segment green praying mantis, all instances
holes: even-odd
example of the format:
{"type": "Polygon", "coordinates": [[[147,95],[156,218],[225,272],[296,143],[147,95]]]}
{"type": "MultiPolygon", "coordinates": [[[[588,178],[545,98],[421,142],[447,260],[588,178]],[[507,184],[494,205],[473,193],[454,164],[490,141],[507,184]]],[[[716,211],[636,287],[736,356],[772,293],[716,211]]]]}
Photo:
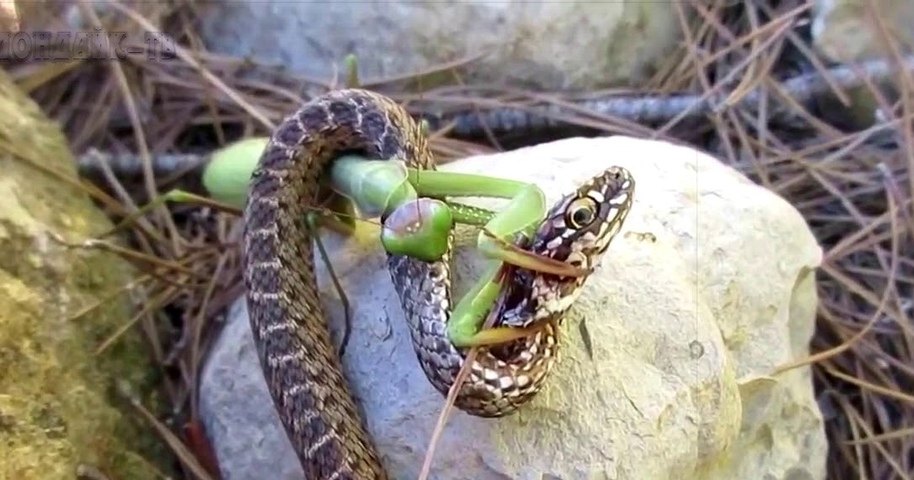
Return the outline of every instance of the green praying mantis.
{"type": "MultiPolygon", "coordinates": [[[[486,315],[496,300],[502,286],[498,279],[503,264],[561,276],[579,276],[589,273],[578,267],[534,254],[515,246],[518,234],[530,239],[546,212],[545,194],[536,185],[512,180],[481,175],[407,168],[401,161],[371,160],[348,154],[333,161],[328,177],[330,188],[352,202],[364,216],[384,218],[380,235],[381,244],[388,253],[408,256],[425,261],[435,261],[445,252],[450,229],[456,223],[480,227],[476,248],[490,261],[486,271],[457,303],[448,324],[449,337],[456,347],[486,346],[503,343],[530,334],[526,329],[507,327],[482,328],[486,315]],[[455,197],[490,197],[510,200],[503,210],[495,212],[450,200],[455,197]]],[[[253,169],[251,158],[237,160],[230,147],[210,163],[204,175],[204,185],[215,199],[240,207],[243,203],[246,184],[242,179],[249,179],[253,169]]],[[[246,151],[252,145],[238,145],[246,151]]],[[[262,146],[266,140],[254,139],[262,146]]]]}
{"type": "MultiPolygon", "coordinates": [[[[454,223],[480,227],[476,247],[489,262],[485,272],[456,304],[448,325],[449,337],[455,346],[462,348],[500,344],[529,334],[528,329],[509,327],[482,328],[485,318],[500,293],[499,273],[504,264],[562,276],[579,276],[588,273],[577,267],[532,253],[515,246],[517,235],[531,237],[546,211],[545,195],[537,185],[512,180],[481,175],[407,168],[401,161],[367,159],[348,154],[333,161],[326,179],[331,189],[349,201],[366,218],[384,217],[380,234],[381,244],[388,253],[429,261],[439,259],[446,249],[449,232],[454,223]],[[495,212],[450,200],[451,197],[487,197],[510,200],[501,211],[495,212]]],[[[151,201],[120,223],[124,224],[164,202],[198,203],[237,213],[243,208],[249,181],[268,138],[250,138],[229,145],[214,153],[203,171],[202,182],[208,198],[182,190],[172,190],[151,201]]],[[[346,208],[338,206],[329,210],[317,210],[305,220],[313,229],[323,225],[348,233],[352,224],[346,208]]],[[[330,264],[319,238],[315,236],[324,261],[330,264]]]]}
{"type": "MultiPolygon", "coordinates": [[[[570,277],[584,276],[589,271],[515,247],[519,234],[529,240],[546,214],[545,194],[536,185],[490,176],[407,168],[403,162],[346,155],[334,160],[327,177],[330,188],[351,203],[329,211],[317,212],[304,219],[312,229],[322,225],[346,232],[351,231],[351,207],[357,207],[365,218],[383,217],[380,242],[388,253],[429,261],[439,259],[446,251],[451,227],[457,223],[481,227],[476,246],[489,263],[485,272],[456,304],[448,324],[448,335],[454,345],[459,348],[496,345],[529,335],[529,329],[509,327],[482,328],[486,317],[501,291],[500,274],[505,264],[538,272],[570,277]],[[490,197],[510,200],[503,210],[495,212],[450,200],[455,197],[490,197]]],[[[230,145],[214,153],[204,169],[202,181],[209,198],[178,190],[167,192],[124,220],[121,224],[143,214],[162,202],[197,203],[237,212],[243,208],[249,181],[268,138],[250,138],[230,145]]],[[[350,84],[357,83],[355,60],[349,57],[350,84]]],[[[319,237],[315,235],[320,253],[329,268],[330,263],[319,237]]]]}

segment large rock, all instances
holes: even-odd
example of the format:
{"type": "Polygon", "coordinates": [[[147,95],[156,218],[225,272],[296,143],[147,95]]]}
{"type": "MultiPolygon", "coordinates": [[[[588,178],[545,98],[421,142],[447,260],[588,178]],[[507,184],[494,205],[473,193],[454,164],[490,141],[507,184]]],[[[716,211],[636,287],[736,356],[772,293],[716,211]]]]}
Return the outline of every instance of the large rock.
{"type": "MultiPolygon", "coordinates": [[[[256,0],[208,3],[203,11],[201,33],[209,49],[222,53],[252,57],[263,62],[279,65],[317,79],[328,79],[339,70],[340,61],[349,53],[358,55],[361,72],[366,80],[403,76],[424,71],[436,66],[485,54],[465,70],[465,80],[556,89],[565,88],[588,89],[617,84],[635,84],[646,79],[677,45],[680,29],[676,11],[665,2],[622,1],[606,2],[493,2],[476,0],[467,2],[407,1],[377,2],[272,2],[267,6],[256,0]]],[[[455,81],[450,72],[436,78],[425,78],[422,85],[455,81]]]]}
{"type": "Polygon", "coordinates": [[[14,84],[4,72],[0,74],[0,239],[0,359],[0,479],[75,479],[80,465],[97,468],[114,478],[145,479],[161,478],[158,472],[172,470],[163,444],[133,410],[113,394],[116,381],[126,382],[143,394],[149,390],[152,370],[141,336],[135,331],[127,332],[109,351],[97,356],[93,353],[100,342],[131,319],[127,292],[105,299],[131,281],[133,270],[115,254],[94,250],[72,249],[52,240],[52,234],[77,243],[113,227],[82,190],[28,163],[39,165],[76,179],[75,165],[64,136],[14,84]],[[77,318],[76,312],[88,312],[77,318]]]}
{"type": "MultiPolygon", "coordinates": [[[[807,367],[769,378],[775,367],[807,355],[817,300],[813,277],[822,252],[796,209],[700,151],[658,142],[616,137],[598,139],[570,139],[492,156],[476,157],[446,165],[444,170],[477,172],[535,182],[544,188],[550,201],[613,163],[628,167],[638,180],[634,209],[567,321],[562,340],[563,355],[542,393],[516,415],[492,421],[457,413],[452,417],[437,448],[432,479],[568,479],[591,478],[645,479],[664,478],[725,479],[744,478],[823,479],[827,444],[807,367]],[[594,358],[589,358],[578,326],[585,319],[594,358]]],[[[328,233],[324,238],[353,307],[355,325],[344,367],[366,412],[369,428],[394,479],[416,479],[443,401],[419,370],[378,243],[376,226],[363,224],[353,238],[344,241],[328,233]]],[[[201,409],[227,480],[260,478],[265,468],[281,480],[302,478],[290,445],[281,431],[256,360],[243,303],[239,302],[202,375],[201,409]]],[[[459,256],[458,289],[480,271],[481,263],[464,248],[459,256]]],[[[342,320],[339,300],[321,266],[324,297],[336,325],[342,320]]],[[[472,243],[473,236],[463,236],[463,245],[472,243]]]]}

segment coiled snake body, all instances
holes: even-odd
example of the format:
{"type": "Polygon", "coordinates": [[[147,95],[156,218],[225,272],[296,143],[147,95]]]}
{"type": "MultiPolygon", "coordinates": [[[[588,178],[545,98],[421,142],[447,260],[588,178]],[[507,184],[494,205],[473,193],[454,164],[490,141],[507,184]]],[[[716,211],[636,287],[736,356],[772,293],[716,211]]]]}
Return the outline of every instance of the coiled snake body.
{"type": "MultiPolygon", "coordinates": [[[[318,181],[330,162],[344,152],[357,152],[368,158],[401,160],[415,169],[435,169],[435,161],[419,125],[397,104],[383,96],[356,89],[334,91],[309,102],[284,120],[273,134],[254,173],[244,213],[243,265],[250,321],[261,364],[271,396],[308,479],[387,479],[340,368],[338,354],[332,343],[318,293],[311,234],[303,220],[325,194],[318,181]]],[[[496,417],[510,413],[535,395],[556,357],[556,333],[562,317],[578,293],[585,278],[561,279],[513,269],[497,304],[503,324],[523,326],[538,322],[543,326],[538,333],[496,349],[480,349],[470,374],[460,390],[456,406],[474,415],[496,417]]],[[[624,219],[630,205],[633,182],[625,170],[613,167],[558,203],[547,216],[533,240],[525,248],[589,268],[594,266],[624,219]],[[591,198],[596,218],[582,229],[570,228],[565,213],[570,203],[591,198]]],[[[420,365],[433,385],[446,394],[463,364],[465,354],[449,342],[446,327],[451,307],[450,250],[437,262],[425,262],[406,257],[388,255],[388,266],[394,287],[398,292],[420,365]]]]}

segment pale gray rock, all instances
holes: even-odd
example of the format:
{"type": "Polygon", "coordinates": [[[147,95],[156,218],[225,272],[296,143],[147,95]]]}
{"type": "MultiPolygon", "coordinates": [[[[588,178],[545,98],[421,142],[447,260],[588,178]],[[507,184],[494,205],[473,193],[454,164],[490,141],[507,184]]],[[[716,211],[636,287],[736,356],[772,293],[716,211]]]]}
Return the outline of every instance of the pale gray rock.
{"type": "MultiPolygon", "coordinates": [[[[808,367],[773,374],[777,367],[807,356],[817,300],[813,274],[823,255],[801,215],[785,201],[701,152],[661,142],[613,137],[597,139],[569,139],[496,155],[470,158],[443,166],[445,170],[483,173],[539,183],[550,202],[613,163],[629,168],[638,181],[634,209],[567,320],[561,340],[563,354],[541,394],[514,416],[493,420],[454,412],[436,449],[431,478],[440,479],[731,479],[735,478],[824,479],[827,445],[808,367]],[[579,326],[585,320],[594,358],[588,356],[579,326]]],[[[344,364],[367,418],[369,428],[394,479],[416,479],[444,400],[428,383],[417,364],[395,294],[391,286],[374,225],[364,223],[349,240],[325,234],[336,270],[352,303],[355,327],[344,364]]],[[[238,305],[203,372],[200,409],[227,479],[298,478],[296,458],[280,429],[256,361],[243,306],[238,305]]],[[[478,260],[464,247],[458,255],[458,292],[464,291],[469,277],[480,272],[478,260]]],[[[325,303],[334,323],[342,319],[339,299],[320,266],[325,303]]]]}
{"type": "Polygon", "coordinates": [[[222,53],[247,56],[319,79],[332,78],[346,54],[357,54],[365,80],[405,76],[451,62],[483,56],[469,68],[464,80],[516,84],[552,89],[569,88],[587,89],[619,83],[632,84],[643,80],[676,48],[680,28],[675,10],[666,2],[621,1],[609,2],[493,2],[477,0],[461,2],[413,1],[358,2],[265,2],[258,0],[212,2],[202,7],[201,34],[209,49],[222,53]]]}
{"type": "MultiPolygon", "coordinates": [[[[885,36],[886,31],[896,43],[895,48],[903,54],[914,53],[914,3],[910,0],[817,0],[814,5],[811,29],[813,44],[826,59],[840,63],[847,63],[879,58],[888,59],[894,58],[892,50],[886,49],[885,36]],[[887,29],[884,33],[873,15],[879,15],[882,25],[887,29]]],[[[829,120],[840,126],[851,129],[863,129],[883,120],[887,112],[881,112],[880,104],[867,86],[846,90],[846,94],[850,100],[849,105],[830,97],[822,99],[819,103],[819,108],[829,120]]]]}
{"type": "Polygon", "coordinates": [[[914,3],[909,0],[816,0],[813,11],[812,28],[813,43],[828,59],[837,62],[850,62],[874,58],[891,56],[891,52],[887,50],[882,30],[873,15],[879,15],[885,27],[902,52],[909,53],[914,50],[914,3]]]}

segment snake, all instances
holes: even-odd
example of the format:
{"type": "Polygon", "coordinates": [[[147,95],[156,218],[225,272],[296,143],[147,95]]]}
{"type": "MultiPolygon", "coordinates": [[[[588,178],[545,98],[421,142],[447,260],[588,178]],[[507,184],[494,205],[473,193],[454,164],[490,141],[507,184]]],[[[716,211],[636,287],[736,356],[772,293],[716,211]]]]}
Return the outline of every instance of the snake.
{"type": "MultiPolygon", "coordinates": [[[[329,193],[322,177],[335,157],[354,152],[370,159],[397,160],[417,169],[434,170],[437,166],[426,132],[407,110],[388,97],[356,88],[331,91],[307,101],[275,127],[252,175],[243,212],[242,268],[249,319],[260,364],[272,401],[308,480],[381,479],[389,478],[345,378],[320,299],[313,252],[313,231],[304,219],[329,193]]],[[[565,312],[580,292],[585,277],[557,278],[517,269],[506,269],[504,284],[495,308],[506,324],[520,326],[539,325],[534,334],[494,348],[480,348],[454,403],[459,409],[479,417],[501,417],[512,413],[538,393],[557,356],[558,330],[565,312]]],[[[452,228],[446,253],[437,261],[428,262],[387,253],[387,267],[408,324],[415,354],[426,376],[438,391],[446,395],[465,361],[466,352],[451,345],[446,327],[451,307],[451,265],[455,236],[452,228]]],[[[584,267],[593,267],[629,212],[634,181],[625,169],[613,166],[561,200],[549,211],[532,239],[518,242],[524,248],[584,267]],[[582,229],[571,228],[568,207],[582,201],[591,203],[595,217],[582,229]]]]}

